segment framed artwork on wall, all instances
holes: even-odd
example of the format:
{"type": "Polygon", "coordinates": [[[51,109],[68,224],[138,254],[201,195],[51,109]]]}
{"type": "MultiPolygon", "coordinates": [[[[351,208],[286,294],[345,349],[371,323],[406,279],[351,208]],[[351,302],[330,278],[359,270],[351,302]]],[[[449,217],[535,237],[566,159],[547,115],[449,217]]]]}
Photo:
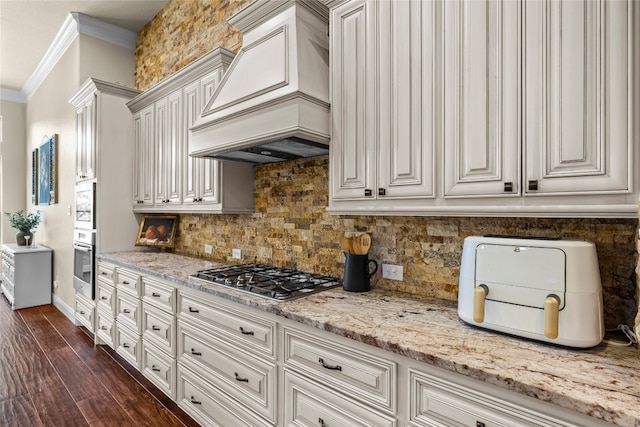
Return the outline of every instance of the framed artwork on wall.
{"type": "Polygon", "coordinates": [[[37,197],[37,203],[40,205],[46,205],[55,204],[57,201],[57,145],[58,135],[55,134],[51,137],[46,139],[40,146],[38,150],[38,175],[37,180],[38,184],[37,197]]]}
{"type": "Polygon", "coordinates": [[[176,231],[177,215],[151,215],[149,216],[143,216],[140,225],[135,245],[141,246],[173,247],[176,231]]]}
{"type": "Polygon", "coordinates": [[[32,163],[31,192],[32,204],[37,206],[38,202],[38,150],[37,148],[32,151],[32,157],[31,161],[32,163]]]}

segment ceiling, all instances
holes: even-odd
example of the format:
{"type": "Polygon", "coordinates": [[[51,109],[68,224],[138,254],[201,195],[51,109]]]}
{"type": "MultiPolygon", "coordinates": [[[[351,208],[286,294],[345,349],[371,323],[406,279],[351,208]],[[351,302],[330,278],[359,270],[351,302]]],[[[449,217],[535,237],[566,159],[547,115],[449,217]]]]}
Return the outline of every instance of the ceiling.
{"type": "Polygon", "coordinates": [[[71,12],[77,12],[137,33],[145,24],[151,20],[168,1],[164,0],[77,0],[73,1],[61,0],[0,0],[0,89],[20,91],[33,73],[71,12]]]}

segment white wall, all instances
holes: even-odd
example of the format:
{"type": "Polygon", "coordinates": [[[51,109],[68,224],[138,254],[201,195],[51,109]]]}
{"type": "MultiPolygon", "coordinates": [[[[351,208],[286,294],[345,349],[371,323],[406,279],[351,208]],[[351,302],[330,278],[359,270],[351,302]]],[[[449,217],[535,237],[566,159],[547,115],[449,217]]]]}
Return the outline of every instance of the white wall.
{"type": "MultiPolygon", "coordinates": [[[[44,135],[58,134],[58,199],[56,204],[36,207],[44,213],[44,222],[35,234],[35,241],[51,248],[54,252],[54,283],[58,285],[53,292],[69,307],[74,307],[75,293],[73,286],[73,219],[72,212],[74,200],[76,140],[75,108],[67,101],[73,96],[88,77],[95,77],[103,80],[122,83],[128,86],[133,86],[134,82],[133,50],[113,45],[86,35],[79,35],[74,41],[40,86],[28,100],[26,111],[27,145],[25,153],[29,153],[41,143],[44,135]]],[[[26,172],[23,177],[30,176],[26,172]]],[[[26,202],[30,203],[30,196],[26,202]]]]}
{"type": "Polygon", "coordinates": [[[27,186],[24,178],[28,173],[25,147],[26,141],[26,108],[25,104],[0,99],[0,116],[2,116],[2,142],[0,146],[0,211],[2,215],[0,230],[0,242],[5,243],[15,243],[15,235],[17,231],[11,227],[4,212],[11,212],[23,209],[30,210],[32,206],[25,204],[25,194],[31,185],[27,186]]]}

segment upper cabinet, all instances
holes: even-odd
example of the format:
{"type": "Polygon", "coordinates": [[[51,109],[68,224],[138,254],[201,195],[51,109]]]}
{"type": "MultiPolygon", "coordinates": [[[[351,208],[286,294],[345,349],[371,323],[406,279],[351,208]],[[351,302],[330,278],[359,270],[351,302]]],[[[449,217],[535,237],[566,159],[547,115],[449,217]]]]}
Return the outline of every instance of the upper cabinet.
{"type": "Polygon", "coordinates": [[[247,164],[229,163],[207,158],[193,158],[188,155],[188,135],[189,129],[219,83],[234,54],[222,48],[217,48],[127,104],[134,115],[135,154],[134,167],[134,189],[133,208],[135,212],[151,213],[155,212],[170,213],[192,212],[211,213],[233,213],[253,212],[253,185],[254,179],[253,166],[247,164]]]}
{"type": "Polygon", "coordinates": [[[637,217],[639,165],[637,118],[639,97],[638,35],[639,5],[632,1],[421,1],[359,0],[335,4],[331,11],[332,140],[330,162],[330,212],[339,214],[456,215],[602,217],[637,217]]]}
{"type": "Polygon", "coordinates": [[[436,53],[435,38],[435,2],[377,2],[351,1],[331,11],[332,110],[331,175],[331,200],[352,201],[379,201],[379,206],[393,206],[396,198],[430,198],[435,195],[433,182],[435,101],[434,69],[426,64],[433,64],[436,53]]]}

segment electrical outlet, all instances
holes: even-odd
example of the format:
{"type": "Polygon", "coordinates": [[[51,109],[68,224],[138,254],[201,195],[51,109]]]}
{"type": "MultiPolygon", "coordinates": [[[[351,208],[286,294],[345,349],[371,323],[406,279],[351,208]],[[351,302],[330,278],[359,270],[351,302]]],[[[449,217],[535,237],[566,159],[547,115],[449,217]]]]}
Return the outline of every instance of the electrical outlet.
{"type": "Polygon", "coordinates": [[[241,259],[241,249],[234,248],[236,249],[232,249],[232,258],[237,259],[241,259]]]}
{"type": "Polygon", "coordinates": [[[382,277],[386,279],[394,280],[399,281],[403,281],[403,266],[398,265],[386,264],[382,263],[382,277]]]}
{"type": "Polygon", "coordinates": [[[204,247],[205,254],[212,254],[212,245],[205,244],[204,247]]]}

